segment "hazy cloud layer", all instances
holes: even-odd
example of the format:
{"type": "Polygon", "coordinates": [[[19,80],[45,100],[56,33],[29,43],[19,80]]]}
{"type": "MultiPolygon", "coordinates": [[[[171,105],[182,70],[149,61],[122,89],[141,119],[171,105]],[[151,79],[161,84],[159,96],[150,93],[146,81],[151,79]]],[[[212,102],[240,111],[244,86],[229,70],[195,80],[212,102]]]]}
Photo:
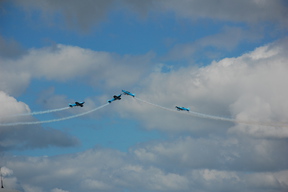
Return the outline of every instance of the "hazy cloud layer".
{"type": "Polygon", "coordinates": [[[171,0],[168,1],[164,0],[159,1],[151,0],[144,2],[140,0],[133,1],[129,0],[119,0],[121,1],[111,0],[91,1],[87,0],[79,2],[80,1],[55,1],[41,0],[39,1],[31,0],[23,2],[24,1],[14,0],[19,4],[28,8],[34,8],[41,9],[46,14],[62,13],[67,21],[68,25],[75,27],[79,26],[83,29],[87,29],[92,25],[104,19],[108,12],[117,7],[127,7],[133,11],[139,12],[143,15],[150,11],[161,12],[168,12],[170,11],[181,17],[188,18],[194,20],[197,18],[207,18],[211,19],[238,22],[259,23],[257,22],[267,21],[276,22],[287,27],[287,13],[288,7],[285,0],[265,1],[253,0],[236,1],[223,0],[219,1],[207,0],[203,1],[199,0],[195,0],[191,1],[187,0],[181,2],[181,3],[171,0]]]}
{"type": "Polygon", "coordinates": [[[263,38],[263,31],[260,29],[250,28],[252,29],[244,29],[240,27],[224,26],[219,33],[203,37],[192,42],[188,42],[176,44],[169,52],[165,57],[165,59],[170,60],[189,60],[187,61],[194,60],[198,57],[199,53],[202,57],[206,57],[213,60],[215,58],[223,58],[224,56],[222,51],[226,51],[228,53],[236,49],[240,45],[245,42],[256,42],[263,38]]]}
{"type": "Polygon", "coordinates": [[[0,57],[9,58],[17,58],[19,57],[23,54],[25,54],[25,49],[16,41],[12,39],[9,39],[7,40],[0,35],[0,57]]]}
{"type": "MultiPolygon", "coordinates": [[[[273,141],[264,141],[253,146],[247,153],[246,148],[250,146],[250,141],[226,140],[213,140],[193,139],[188,137],[180,140],[152,144],[148,146],[134,149],[127,153],[121,153],[112,150],[96,148],[76,154],[70,155],[64,155],[56,157],[30,157],[19,159],[10,157],[6,157],[5,162],[5,166],[13,168],[14,174],[10,177],[15,177],[21,181],[21,187],[26,191],[32,191],[32,188],[45,192],[56,190],[71,191],[118,191],[124,189],[128,190],[147,191],[191,191],[192,188],[195,191],[242,191],[251,188],[255,191],[263,191],[263,189],[271,191],[283,191],[287,190],[287,170],[288,166],[285,160],[286,153],[280,154],[288,149],[276,152],[276,153],[266,148],[266,144],[278,147],[284,143],[273,144],[273,141]],[[276,155],[272,160],[272,155],[276,155]],[[277,160],[279,156],[281,161],[277,160]],[[275,167],[271,167],[272,163],[275,167]]],[[[11,187],[15,185],[17,183],[11,183],[11,187]]]]}
{"type": "Polygon", "coordinates": [[[58,130],[51,128],[43,128],[39,126],[29,126],[5,127],[1,127],[0,130],[1,134],[0,139],[1,140],[0,147],[1,152],[12,150],[21,150],[32,149],[47,148],[51,146],[64,147],[70,147],[79,145],[79,141],[76,137],[72,136],[68,133],[58,130]]]}
{"type": "Polygon", "coordinates": [[[241,22],[252,22],[271,21],[282,22],[287,25],[286,16],[287,18],[287,5],[284,0],[268,1],[261,1],[257,0],[249,1],[251,0],[237,1],[222,0],[216,2],[212,0],[207,0],[203,1],[199,0],[195,0],[191,1],[187,0],[181,3],[177,3],[176,1],[171,0],[167,2],[164,0],[162,5],[169,10],[170,10],[181,16],[190,18],[199,17],[205,17],[223,20],[241,22]]]}

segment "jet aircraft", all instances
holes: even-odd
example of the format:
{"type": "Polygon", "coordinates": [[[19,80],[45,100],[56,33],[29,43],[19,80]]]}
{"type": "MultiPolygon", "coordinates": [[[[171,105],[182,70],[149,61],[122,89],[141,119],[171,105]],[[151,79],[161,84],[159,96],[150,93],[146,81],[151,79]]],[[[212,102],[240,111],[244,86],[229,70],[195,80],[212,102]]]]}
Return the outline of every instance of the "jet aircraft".
{"type": "Polygon", "coordinates": [[[179,111],[188,111],[189,113],[190,109],[189,108],[181,107],[176,106],[176,109],[179,111]]]}
{"type": "Polygon", "coordinates": [[[125,95],[129,95],[133,97],[135,97],[135,94],[132,93],[128,91],[122,90],[122,91],[125,95]]]}
{"type": "Polygon", "coordinates": [[[116,100],[121,100],[121,96],[122,94],[117,95],[119,96],[116,95],[115,94],[111,100],[108,100],[108,103],[110,103],[116,100]]]}
{"type": "Polygon", "coordinates": [[[85,102],[75,102],[75,104],[71,104],[71,102],[69,105],[71,108],[75,106],[78,106],[83,107],[83,106],[85,102]]]}

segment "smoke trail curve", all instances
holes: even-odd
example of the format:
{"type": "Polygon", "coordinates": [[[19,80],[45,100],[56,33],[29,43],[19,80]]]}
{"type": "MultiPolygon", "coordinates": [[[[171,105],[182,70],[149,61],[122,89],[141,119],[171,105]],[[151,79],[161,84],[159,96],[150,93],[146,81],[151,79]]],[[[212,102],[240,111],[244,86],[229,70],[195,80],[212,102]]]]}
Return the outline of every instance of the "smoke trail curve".
{"type": "Polygon", "coordinates": [[[11,115],[15,117],[16,116],[21,116],[36,115],[49,113],[56,112],[66,110],[70,108],[71,107],[64,107],[62,108],[54,109],[43,111],[32,112],[28,113],[19,114],[11,115]]]}
{"type": "MultiPolygon", "coordinates": [[[[207,118],[211,119],[218,120],[234,122],[236,121],[233,119],[227,118],[216,116],[209,115],[193,111],[190,110],[189,113],[181,113],[183,114],[190,115],[203,118],[207,118]]],[[[169,108],[164,107],[157,104],[152,103],[139,98],[135,98],[137,97],[134,98],[140,101],[156,107],[169,111],[179,113],[179,111],[169,108]]]]}
{"type": "Polygon", "coordinates": [[[103,105],[93,109],[89,111],[84,112],[79,114],[74,115],[65,117],[63,118],[48,120],[41,121],[25,122],[20,122],[8,123],[0,124],[0,126],[8,126],[25,125],[31,125],[47,123],[56,122],[70,119],[78,117],[91,113],[107,106],[108,105],[110,104],[108,103],[107,103],[103,105]]]}
{"type": "MultiPolygon", "coordinates": [[[[288,127],[288,125],[279,123],[271,122],[265,122],[247,121],[243,121],[235,119],[222,117],[210,115],[193,111],[190,110],[189,112],[184,112],[180,114],[190,115],[196,117],[204,118],[209,119],[225,121],[230,122],[242,124],[251,125],[257,125],[273,127],[288,127]]],[[[169,111],[179,113],[179,111],[164,107],[157,104],[152,103],[136,97],[133,97],[139,101],[143,102],[156,107],[169,111]]]]}

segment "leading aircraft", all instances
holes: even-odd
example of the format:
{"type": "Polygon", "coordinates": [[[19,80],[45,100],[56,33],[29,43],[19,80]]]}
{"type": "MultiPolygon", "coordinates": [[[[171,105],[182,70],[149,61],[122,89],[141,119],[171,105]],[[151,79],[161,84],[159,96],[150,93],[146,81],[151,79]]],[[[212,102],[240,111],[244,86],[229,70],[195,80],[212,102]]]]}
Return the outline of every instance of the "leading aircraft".
{"type": "Polygon", "coordinates": [[[71,108],[75,106],[78,106],[83,107],[83,106],[85,102],[75,102],[75,104],[73,104],[69,103],[69,105],[71,108]]]}
{"type": "Polygon", "coordinates": [[[122,91],[125,95],[129,95],[133,97],[135,97],[135,94],[132,93],[128,91],[122,90],[122,91]]]}
{"type": "Polygon", "coordinates": [[[108,100],[108,103],[110,103],[116,100],[121,100],[121,96],[122,94],[117,95],[119,96],[116,95],[115,94],[111,100],[108,100]]]}
{"type": "Polygon", "coordinates": [[[190,109],[191,108],[180,107],[176,106],[176,109],[179,111],[188,111],[189,113],[190,109]]]}

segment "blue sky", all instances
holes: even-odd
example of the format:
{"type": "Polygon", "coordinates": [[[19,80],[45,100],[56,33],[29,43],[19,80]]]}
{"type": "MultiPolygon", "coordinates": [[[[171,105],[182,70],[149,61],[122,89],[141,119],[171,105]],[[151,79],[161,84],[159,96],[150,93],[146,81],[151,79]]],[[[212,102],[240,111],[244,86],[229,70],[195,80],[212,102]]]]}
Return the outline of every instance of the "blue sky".
{"type": "Polygon", "coordinates": [[[165,191],[260,191],[287,191],[288,157],[287,149],[288,127],[287,55],[288,41],[287,4],[285,0],[265,1],[236,1],[224,0],[216,2],[212,0],[162,1],[151,0],[147,1],[111,0],[91,1],[5,0],[0,2],[0,106],[0,164],[6,188],[25,192],[124,191],[160,192],[165,191]],[[136,99],[122,94],[122,100],[114,102],[98,110],[93,111],[104,104],[116,94],[120,94],[122,89],[136,93],[136,99]],[[64,108],[76,101],[85,101],[84,107],[64,108]],[[176,105],[191,108],[190,112],[175,110],[176,105]],[[30,113],[43,111],[48,113],[35,115],[30,113]],[[49,123],[40,123],[46,120],[57,121],[49,123]],[[64,109],[55,113],[48,110],[64,109]],[[26,122],[38,123],[27,126],[26,122]],[[75,118],[58,121],[67,117],[75,118]]]}

